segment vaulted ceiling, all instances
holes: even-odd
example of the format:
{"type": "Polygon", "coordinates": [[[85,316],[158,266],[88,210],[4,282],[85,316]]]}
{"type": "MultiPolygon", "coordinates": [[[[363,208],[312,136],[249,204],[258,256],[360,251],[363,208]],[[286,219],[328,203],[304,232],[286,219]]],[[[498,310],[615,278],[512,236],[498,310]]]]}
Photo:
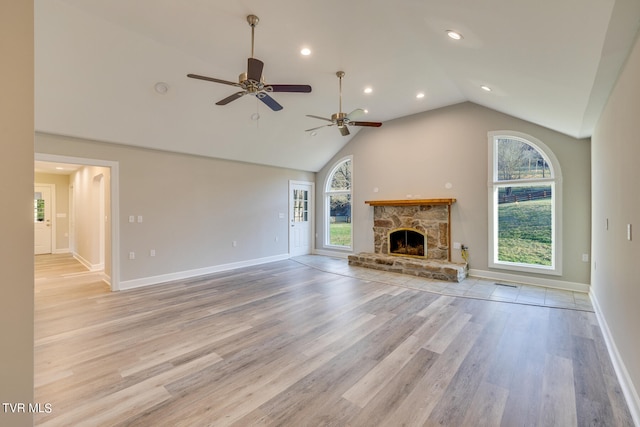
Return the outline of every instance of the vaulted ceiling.
{"type": "Polygon", "coordinates": [[[474,1],[470,0],[347,0],[302,1],[288,0],[190,0],[186,1],[128,0],[35,0],[36,80],[36,130],[115,143],[313,171],[319,170],[341,147],[360,132],[373,132],[377,129],[350,127],[351,135],[343,138],[335,127],[320,128],[314,135],[304,130],[327,123],[305,115],[328,117],[340,110],[337,71],[344,71],[342,110],[367,109],[369,114],[360,120],[383,122],[468,100],[578,138],[589,137],[638,30],[640,21],[640,3],[636,0],[548,0],[527,1],[499,0],[474,1]],[[261,19],[255,29],[255,57],[263,61],[266,83],[310,84],[312,93],[272,93],[272,97],[285,108],[274,112],[254,96],[244,96],[222,107],[214,103],[239,90],[232,86],[187,78],[188,72],[234,82],[247,67],[247,59],[251,54],[251,30],[246,17],[253,13],[261,19]],[[447,37],[446,30],[456,30],[464,37],[457,41],[447,37]],[[299,53],[305,46],[312,52],[307,57],[299,53]]]}

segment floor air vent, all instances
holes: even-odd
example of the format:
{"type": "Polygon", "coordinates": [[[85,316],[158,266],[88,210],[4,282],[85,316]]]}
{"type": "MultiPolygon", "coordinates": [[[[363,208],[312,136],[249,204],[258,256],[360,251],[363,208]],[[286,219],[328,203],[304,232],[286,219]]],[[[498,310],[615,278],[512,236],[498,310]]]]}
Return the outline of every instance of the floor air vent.
{"type": "Polygon", "coordinates": [[[518,288],[516,287],[518,286],[510,284],[498,283],[496,281],[495,285],[506,287],[514,288],[518,288]]]}

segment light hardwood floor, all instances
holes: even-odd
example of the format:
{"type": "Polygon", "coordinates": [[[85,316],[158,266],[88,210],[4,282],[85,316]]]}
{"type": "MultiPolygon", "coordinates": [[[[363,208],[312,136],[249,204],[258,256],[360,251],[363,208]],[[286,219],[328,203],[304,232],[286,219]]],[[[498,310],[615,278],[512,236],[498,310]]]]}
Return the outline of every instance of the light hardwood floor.
{"type": "Polygon", "coordinates": [[[593,312],[449,296],[334,274],[290,260],[130,291],[111,293],[98,274],[88,273],[67,255],[36,256],[35,359],[36,402],[51,404],[52,413],[37,415],[35,424],[43,426],[321,426],[574,426],[633,426],[631,420],[593,312]]]}

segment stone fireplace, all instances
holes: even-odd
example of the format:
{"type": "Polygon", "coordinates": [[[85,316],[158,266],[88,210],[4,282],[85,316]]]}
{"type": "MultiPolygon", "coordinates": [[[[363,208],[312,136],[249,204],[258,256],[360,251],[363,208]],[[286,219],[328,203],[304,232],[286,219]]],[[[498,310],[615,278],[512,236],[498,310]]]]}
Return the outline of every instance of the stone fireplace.
{"type": "Polygon", "coordinates": [[[457,199],[410,199],[408,200],[386,200],[365,202],[373,207],[374,253],[363,253],[349,256],[349,264],[364,267],[450,281],[459,282],[468,276],[468,267],[466,263],[451,263],[451,206],[457,199]]]}
{"type": "Polygon", "coordinates": [[[435,202],[428,200],[410,200],[406,201],[388,201],[388,203],[397,203],[388,205],[378,204],[383,202],[369,202],[374,208],[373,228],[374,236],[374,252],[381,254],[392,254],[391,246],[397,243],[390,240],[390,234],[396,230],[414,230],[423,235],[426,241],[424,248],[424,257],[428,259],[443,260],[450,260],[450,223],[450,204],[426,204],[435,202]]]}

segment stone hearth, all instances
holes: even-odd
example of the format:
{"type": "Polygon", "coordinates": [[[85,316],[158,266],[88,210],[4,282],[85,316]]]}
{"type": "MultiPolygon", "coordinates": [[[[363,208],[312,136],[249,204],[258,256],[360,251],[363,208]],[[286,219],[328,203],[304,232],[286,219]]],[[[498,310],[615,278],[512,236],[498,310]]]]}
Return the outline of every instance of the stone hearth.
{"type": "Polygon", "coordinates": [[[369,268],[379,270],[404,274],[433,279],[442,280],[453,282],[461,282],[468,276],[468,267],[466,263],[455,263],[447,261],[422,259],[413,258],[371,253],[358,253],[360,254],[348,256],[348,261],[349,265],[369,268]]]}

